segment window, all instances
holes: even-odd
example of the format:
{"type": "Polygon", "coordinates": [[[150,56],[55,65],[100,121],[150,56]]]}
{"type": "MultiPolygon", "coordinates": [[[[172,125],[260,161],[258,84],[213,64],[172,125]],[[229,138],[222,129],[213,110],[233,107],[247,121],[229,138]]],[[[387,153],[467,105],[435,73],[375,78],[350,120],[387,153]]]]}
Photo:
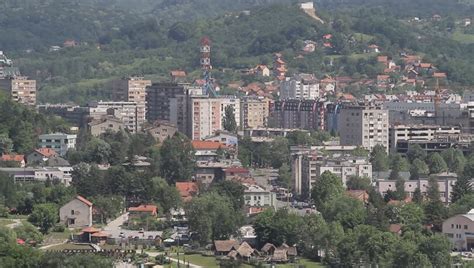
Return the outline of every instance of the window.
{"type": "Polygon", "coordinates": [[[468,226],[466,225],[464,225],[464,230],[467,230],[468,228],[468,226]]]}
{"type": "Polygon", "coordinates": [[[71,210],[71,215],[75,215],[75,211],[73,210],[71,210]]]}

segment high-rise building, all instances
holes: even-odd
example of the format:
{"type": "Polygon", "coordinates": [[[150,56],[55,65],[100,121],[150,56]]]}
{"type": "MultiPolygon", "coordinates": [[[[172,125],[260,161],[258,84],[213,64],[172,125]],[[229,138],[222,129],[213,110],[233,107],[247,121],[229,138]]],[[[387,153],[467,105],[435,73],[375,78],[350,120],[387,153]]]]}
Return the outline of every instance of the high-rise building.
{"type": "Polygon", "coordinates": [[[241,127],[245,129],[263,127],[267,126],[267,119],[269,115],[269,100],[261,98],[255,97],[245,97],[241,98],[240,105],[240,113],[241,127]]]}
{"type": "Polygon", "coordinates": [[[146,118],[149,122],[153,122],[157,120],[161,120],[168,121],[172,122],[171,117],[170,109],[171,105],[169,100],[178,96],[187,95],[185,85],[176,83],[154,83],[146,88],[146,118]]]}
{"type": "Polygon", "coordinates": [[[388,151],[389,143],[389,139],[388,126],[389,122],[388,111],[380,108],[381,107],[357,106],[346,106],[348,107],[343,107],[338,115],[338,130],[340,137],[340,145],[351,145],[360,146],[371,151],[375,145],[383,145],[388,151]]]}
{"type": "Polygon", "coordinates": [[[283,100],[275,101],[268,123],[269,127],[287,128],[291,129],[296,128],[308,130],[325,130],[325,104],[316,100],[304,100],[290,99],[288,100],[283,100]]]}
{"type": "Polygon", "coordinates": [[[320,98],[320,92],[319,81],[314,75],[310,74],[295,74],[292,78],[288,78],[280,84],[280,99],[316,99],[320,98]]]}
{"type": "Polygon", "coordinates": [[[132,133],[137,133],[140,125],[137,117],[138,109],[137,103],[133,102],[105,102],[101,101],[96,103],[90,104],[89,115],[92,119],[96,120],[100,120],[108,116],[112,116],[122,121],[125,128],[129,130],[132,133]]]}
{"type": "Polygon", "coordinates": [[[0,79],[0,90],[4,90],[11,96],[12,100],[22,104],[33,106],[36,105],[36,80],[31,80],[26,77],[22,76],[11,76],[4,79],[0,79]]]}
{"type": "Polygon", "coordinates": [[[129,77],[116,81],[114,84],[114,94],[116,95],[115,99],[118,101],[135,102],[137,103],[137,119],[140,129],[145,121],[146,111],[146,87],[151,85],[151,80],[146,80],[142,77],[129,77]]]}

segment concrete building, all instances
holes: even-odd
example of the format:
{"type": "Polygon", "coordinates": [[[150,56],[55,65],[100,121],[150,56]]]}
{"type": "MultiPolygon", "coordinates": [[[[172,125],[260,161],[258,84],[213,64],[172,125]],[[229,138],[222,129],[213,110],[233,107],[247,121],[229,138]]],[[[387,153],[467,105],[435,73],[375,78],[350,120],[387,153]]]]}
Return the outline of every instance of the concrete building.
{"type": "Polygon", "coordinates": [[[171,108],[170,99],[175,98],[180,95],[189,95],[186,91],[184,84],[172,83],[154,83],[146,88],[146,118],[149,122],[153,122],[157,120],[161,120],[168,121],[174,124],[172,117],[171,119],[172,114],[176,114],[176,111],[170,112],[171,108]]]}
{"type": "Polygon", "coordinates": [[[318,130],[325,130],[325,107],[324,103],[314,100],[299,100],[293,99],[291,100],[280,100],[275,102],[268,121],[268,126],[271,127],[291,129],[318,130]]]}
{"type": "Polygon", "coordinates": [[[150,127],[144,130],[147,132],[151,134],[159,143],[163,142],[166,138],[169,138],[173,136],[178,130],[176,126],[168,122],[164,121],[157,121],[150,127]]]}
{"type": "Polygon", "coordinates": [[[59,211],[60,222],[68,227],[73,228],[87,227],[92,226],[92,210],[93,204],[82,196],[77,196],[76,198],[70,201],[61,207],[59,211]]]}
{"type": "Polygon", "coordinates": [[[140,126],[145,122],[146,110],[146,87],[152,85],[151,80],[147,80],[142,77],[135,76],[119,80],[114,83],[114,93],[118,93],[117,100],[122,101],[133,102],[137,103],[137,120],[140,126]]]}
{"type": "Polygon", "coordinates": [[[389,142],[390,152],[394,153],[397,152],[398,142],[403,141],[403,142],[412,141],[427,141],[434,140],[437,135],[445,135],[460,134],[461,130],[459,126],[451,126],[429,125],[391,125],[389,131],[389,142]]]}
{"type": "Polygon", "coordinates": [[[388,111],[377,107],[349,106],[341,109],[339,113],[337,122],[341,145],[353,145],[360,146],[371,151],[375,145],[383,145],[388,151],[389,143],[388,123],[389,125],[388,111]]]}
{"type": "Polygon", "coordinates": [[[69,149],[75,149],[76,143],[77,135],[73,134],[55,133],[50,134],[45,134],[39,135],[38,148],[50,148],[54,150],[61,156],[65,156],[69,149]]]}
{"type": "Polygon", "coordinates": [[[267,119],[269,115],[269,101],[265,99],[261,98],[253,97],[242,97],[240,104],[240,111],[241,127],[245,129],[252,128],[265,127],[267,124],[267,119]]]}
{"type": "Polygon", "coordinates": [[[319,81],[314,75],[310,74],[297,74],[290,78],[287,77],[280,85],[280,99],[316,99],[320,98],[320,92],[319,81]]]}
{"type": "Polygon", "coordinates": [[[100,102],[90,104],[89,113],[90,118],[94,120],[101,120],[108,117],[115,117],[122,122],[125,129],[132,133],[136,133],[141,127],[144,122],[138,117],[138,107],[136,102],[110,101],[98,101],[100,102]]]}
{"type": "Polygon", "coordinates": [[[0,80],[0,90],[3,90],[8,93],[11,97],[13,101],[23,104],[31,106],[36,106],[36,80],[31,80],[26,77],[22,76],[16,76],[14,77],[8,77],[0,80]]]}
{"type": "Polygon", "coordinates": [[[124,129],[124,125],[123,121],[111,116],[107,116],[109,117],[104,117],[98,120],[94,120],[89,123],[88,124],[88,128],[91,135],[97,137],[107,132],[108,131],[113,132],[117,132],[123,129],[124,129]]]}
{"type": "Polygon", "coordinates": [[[291,156],[292,166],[292,179],[294,192],[304,197],[308,197],[312,188],[317,182],[318,179],[326,170],[340,177],[345,186],[349,177],[354,176],[365,177],[372,178],[372,166],[368,159],[363,157],[345,156],[324,156],[319,152],[310,148],[292,148],[291,156]]]}
{"type": "Polygon", "coordinates": [[[35,168],[28,167],[24,168],[0,168],[0,171],[5,173],[9,175],[16,182],[22,183],[37,182],[45,182],[50,181],[52,182],[57,181],[67,186],[71,185],[72,179],[72,167],[41,167],[35,168]]]}
{"type": "Polygon", "coordinates": [[[452,244],[454,249],[461,251],[471,251],[474,247],[474,209],[471,209],[468,213],[456,215],[444,221],[442,227],[442,232],[448,239],[452,244]]]}
{"type": "Polygon", "coordinates": [[[269,207],[276,208],[276,193],[271,192],[266,190],[262,187],[257,185],[247,184],[243,184],[245,188],[244,191],[244,202],[245,206],[254,207],[269,207]]]}
{"type": "MultiPolygon", "coordinates": [[[[449,204],[453,187],[457,181],[457,177],[453,174],[454,175],[446,174],[437,175],[440,194],[440,199],[444,204],[449,204]]],[[[414,180],[405,180],[405,191],[409,197],[413,197],[414,191],[419,187],[421,192],[424,197],[427,193],[428,185],[428,179],[424,179],[414,180]]],[[[377,180],[376,185],[378,192],[384,196],[388,190],[395,191],[396,189],[396,180],[377,180]]]]}

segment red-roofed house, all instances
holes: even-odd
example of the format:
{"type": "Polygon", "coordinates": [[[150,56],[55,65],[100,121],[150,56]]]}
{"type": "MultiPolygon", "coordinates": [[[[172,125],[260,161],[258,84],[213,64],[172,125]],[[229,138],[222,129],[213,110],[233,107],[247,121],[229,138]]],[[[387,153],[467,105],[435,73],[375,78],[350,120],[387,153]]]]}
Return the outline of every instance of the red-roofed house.
{"type": "Polygon", "coordinates": [[[85,227],[92,226],[92,210],[93,204],[88,200],[83,197],[78,195],[78,196],[61,207],[59,211],[60,221],[62,223],[69,227],[74,227],[72,228],[81,227],[85,227]]]}
{"type": "Polygon", "coordinates": [[[448,77],[447,76],[446,73],[436,72],[434,73],[433,74],[433,78],[439,78],[443,79],[448,77]]]}
{"type": "Polygon", "coordinates": [[[157,215],[158,210],[157,206],[153,205],[149,205],[145,204],[146,205],[142,205],[135,207],[129,207],[128,209],[129,215],[129,219],[136,219],[149,216],[154,217],[158,216],[157,215]]]}
{"type": "Polygon", "coordinates": [[[53,157],[57,156],[57,152],[54,150],[50,148],[38,148],[26,156],[26,162],[30,165],[41,164],[45,162],[52,157],[53,157]]]}
{"type": "Polygon", "coordinates": [[[186,202],[190,201],[193,197],[199,193],[199,189],[197,183],[193,182],[176,182],[176,187],[178,191],[180,194],[182,200],[186,202]]]}
{"type": "Polygon", "coordinates": [[[10,162],[15,164],[16,166],[21,167],[25,167],[25,159],[24,155],[10,154],[4,154],[0,157],[0,161],[3,162],[10,162]]]}
{"type": "Polygon", "coordinates": [[[196,160],[199,161],[211,161],[215,160],[218,155],[218,153],[217,155],[219,149],[227,149],[227,147],[223,143],[216,141],[210,141],[192,140],[192,145],[195,151],[196,160]]]}
{"type": "Polygon", "coordinates": [[[170,73],[170,75],[172,79],[173,82],[178,82],[176,81],[184,80],[186,77],[186,72],[181,70],[172,70],[170,73]]]}

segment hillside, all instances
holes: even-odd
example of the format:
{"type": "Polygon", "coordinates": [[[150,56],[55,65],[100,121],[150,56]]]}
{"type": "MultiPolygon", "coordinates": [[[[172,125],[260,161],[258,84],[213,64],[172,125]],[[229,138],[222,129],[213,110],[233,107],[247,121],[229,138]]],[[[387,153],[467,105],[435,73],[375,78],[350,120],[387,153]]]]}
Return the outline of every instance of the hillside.
{"type": "MultiPolygon", "coordinates": [[[[105,29],[87,45],[50,52],[42,50],[28,54],[20,52],[12,56],[22,72],[38,80],[40,86],[39,101],[84,103],[90,100],[107,99],[110,95],[110,79],[135,74],[144,75],[154,80],[166,78],[171,69],[183,69],[191,74],[191,78],[199,78],[199,39],[203,36],[209,36],[213,44],[212,58],[215,76],[221,86],[233,81],[252,82],[250,77],[241,75],[239,71],[262,63],[271,65],[273,52],[282,52],[291,72],[304,72],[315,73],[320,77],[326,74],[373,78],[380,72],[373,55],[364,53],[368,45],[375,43],[381,47],[384,55],[398,56],[402,51],[421,55],[447,73],[452,85],[469,86],[474,84],[474,68],[471,63],[474,59],[474,46],[467,42],[457,41],[449,35],[451,18],[448,17],[436,22],[427,19],[424,23],[414,24],[393,14],[397,10],[365,8],[334,10],[325,10],[317,7],[317,13],[328,23],[322,24],[312,18],[293,5],[266,5],[252,10],[249,14],[224,15],[213,18],[202,18],[191,21],[167,22],[150,17],[137,17],[114,29],[105,29]],[[302,47],[305,40],[310,40],[318,44],[317,52],[300,57],[302,47]],[[323,48],[324,34],[332,34],[331,48],[323,48]],[[234,72],[220,72],[229,68],[234,72]]],[[[157,5],[175,6],[179,4],[186,6],[198,3],[194,1],[161,1],[157,5]]],[[[121,0],[88,0],[102,7],[106,2],[121,0]]],[[[125,13],[118,12],[109,22],[123,23],[118,17],[125,13]]],[[[118,4],[111,8],[119,9],[118,4]]],[[[237,1],[242,4],[249,1],[237,1]]],[[[65,24],[64,28],[73,27],[65,24]]],[[[43,0],[47,2],[59,0],[43,0]]]]}

